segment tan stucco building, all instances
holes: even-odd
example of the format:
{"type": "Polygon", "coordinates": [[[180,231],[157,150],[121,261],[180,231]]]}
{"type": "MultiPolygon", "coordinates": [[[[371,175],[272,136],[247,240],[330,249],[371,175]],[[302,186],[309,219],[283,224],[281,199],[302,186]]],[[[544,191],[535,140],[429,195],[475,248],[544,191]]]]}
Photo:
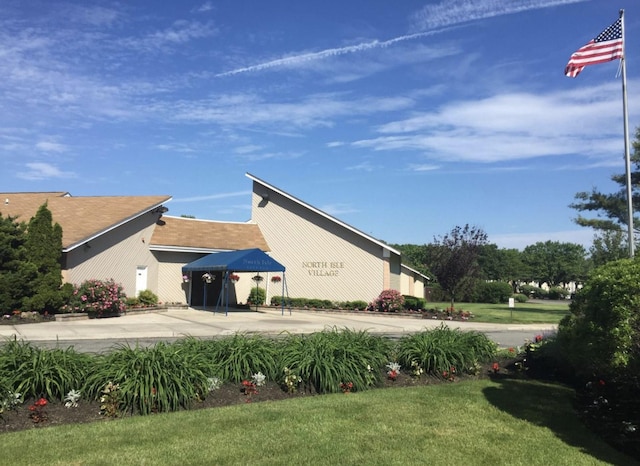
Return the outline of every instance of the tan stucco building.
{"type": "MultiPolygon", "coordinates": [[[[171,196],[128,196],[74,197],[66,192],[28,193],[0,193],[0,214],[27,222],[45,202],[63,231],[62,267],[64,281],[78,284],[87,279],[113,279],[122,284],[126,294],[132,296],[145,289],[151,289],[164,302],[202,304],[202,283],[194,289],[194,280],[188,282],[183,279],[182,266],[211,253],[257,248],[267,253],[286,268],[283,282],[271,282],[272,274],[266,273],[260,286],[267,290],[267,303],[272,296],[281,295],[285,281],[287,296],[345,301],[361,300],[371,302],[384,289],[396,289],[407,295],[424,297],[427,277],[402,264],[399,251],[248,173],[253,185],[251,219],[247,222],[222,222],[176,217],[166,215],[171,196]]],[[[245,303],[252,285],[251,273],[239,273],[240,281],[234,282],[230,300],[245,303]]],[[[210,290],[215,297],[220,293],[221,279],[210,290]]]]}

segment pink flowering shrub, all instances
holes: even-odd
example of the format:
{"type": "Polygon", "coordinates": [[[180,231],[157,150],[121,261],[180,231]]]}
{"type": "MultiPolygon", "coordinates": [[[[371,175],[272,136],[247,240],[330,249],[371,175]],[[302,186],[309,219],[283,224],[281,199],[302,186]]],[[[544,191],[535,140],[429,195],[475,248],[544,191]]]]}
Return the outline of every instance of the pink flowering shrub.
{"type": "Polygon", "coordinates": [[[389,289],[381,292],[381,294],[368,306],[367,310],[371,311],[388,312],[397,312],[403,310],[404,298],[400,292],[396,290],[389,289]]]}
{"type": "Polygon", "coordinates": [[[62,307],[61,311],[65,313],[95,313],[96,317],[100,317],[104,315],[118,315],[125,310],[125,304],[126,296],[121,285],[116,283],[112,279],[104,281],[95,279],[84,281],[80,286],[75,287],[72,295],[68,303],[62,307]]]}

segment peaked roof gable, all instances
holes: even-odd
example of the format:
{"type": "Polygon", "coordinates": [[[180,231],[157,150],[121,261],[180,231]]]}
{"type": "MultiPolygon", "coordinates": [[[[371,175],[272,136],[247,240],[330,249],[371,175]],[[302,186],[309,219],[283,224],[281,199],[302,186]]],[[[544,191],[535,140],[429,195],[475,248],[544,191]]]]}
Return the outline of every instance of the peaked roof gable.
{"type": "Polygon", "coordinates": [[[203,251],[220,250],[225,251],[258,248],[264,251],[270,251],[269,247],[260,230],[258,225],[254,223],[245,223],[223,222],[168,216],[164,216],[154,230],[149,247],[154,250],[173,251],[203,251]]]}
{"type": "Polygon", "coordinates": [[[310,211],[327,219],[335,224],[340,226],[385,249],[400,256],[400,252],[381,241],[370,236],[350,225],[345,223],[321,210],[312,206],[289,194],[271,185],[249,173],[245,173],[246,176],[255,182],[283,196],[310,211]]]}
{"type": "Polygon", "coordinates": [[[154,196],[116,196],[72,197],[68,193],[58,192],[49,193],[0,193],[0,212],[5,217],[14,217],[21,222],[28,222],[36,213],[38,208],[45,203],[52,214],[53,221],[61,225],[63,232],[63,252],[67,252],[132,220],[148,212],[160,207],[166,202],[171,201],[171,196],[166,195],[154,196]]]}

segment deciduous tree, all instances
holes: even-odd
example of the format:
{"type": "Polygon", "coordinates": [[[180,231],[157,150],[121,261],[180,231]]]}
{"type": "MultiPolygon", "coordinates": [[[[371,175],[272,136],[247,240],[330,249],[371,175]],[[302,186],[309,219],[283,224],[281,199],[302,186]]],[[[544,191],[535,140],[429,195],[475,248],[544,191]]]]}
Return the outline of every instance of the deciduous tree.
{"type": "Polygon", "coordinates": [[[531,279],[546,283],[550,286],[556,286],[562,283],[564,284],[574,281],[581,281],[585,278],[587,271],[586,249],[581,245],[572,243],[563,243],[550,241],[536,243],[525,248],[522,253],[523,261],[530,271],[531,275],[531,279]]]}
{"type": "Polygon", "coordinates": [[[464,286],[479,276],[478,258],[481,247],[487,244],[487,235],[480,227],[465,225],[464,227],[456,226],[448,233],[438,238],[434,238],[434,246],[431,269],[443,290],[449,294],[451,302],[453,308],[455,300],[464,286]]]}

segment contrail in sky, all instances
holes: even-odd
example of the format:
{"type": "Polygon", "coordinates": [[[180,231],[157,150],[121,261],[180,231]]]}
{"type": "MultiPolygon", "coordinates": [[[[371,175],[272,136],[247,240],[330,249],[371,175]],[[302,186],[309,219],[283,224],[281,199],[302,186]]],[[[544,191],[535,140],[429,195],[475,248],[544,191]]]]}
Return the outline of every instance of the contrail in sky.
{"type": "Polygon", "coordinates": [[[383,41],[375,40],[355,45],[328,49],[317,52],[305,53],[286,57],[232,70],[214,75],[214,77],[225,77],[250,72],[254,72],[284,66],[290,66],[340,55],[360,52],[377,48],[383,48],[402,41],[412,40],[440,33],[455,26],[472,21],[494,17],[518,13],[525,11],[588,1],[588,0],[493,0],[480,1],[460,0],[449,1],[445,0],[439,4],[426,6],[413,16],[418,29],[422,29],[427,31],[409,34],[383,41]]]}

